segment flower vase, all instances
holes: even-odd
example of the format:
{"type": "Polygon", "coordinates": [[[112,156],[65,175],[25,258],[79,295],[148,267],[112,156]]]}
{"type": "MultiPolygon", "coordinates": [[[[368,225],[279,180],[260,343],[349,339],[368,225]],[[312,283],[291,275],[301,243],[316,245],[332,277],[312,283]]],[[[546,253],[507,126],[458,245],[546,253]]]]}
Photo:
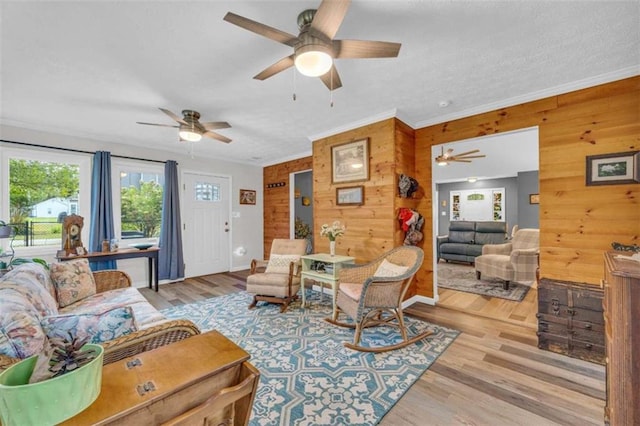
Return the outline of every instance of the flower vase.
{"type": "Polygon", "coordinates": [[[329,242],[330,254],[331,256],[335,256],[335,248],[336,244],[335,240],[329,242]]]}

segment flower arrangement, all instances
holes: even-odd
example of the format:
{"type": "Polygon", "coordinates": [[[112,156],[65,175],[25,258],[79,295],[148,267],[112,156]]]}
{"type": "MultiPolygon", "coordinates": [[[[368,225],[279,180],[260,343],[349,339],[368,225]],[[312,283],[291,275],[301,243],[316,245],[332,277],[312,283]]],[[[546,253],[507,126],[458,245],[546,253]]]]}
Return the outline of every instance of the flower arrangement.
{"type": "Polygon", "coordinates": [[[303,221],[298,217],[296,217],[295,222],[295,238],[298,239],[305,239],[310,237],[312,233],[309,224],[308,224],[303,221]]]}
{"type": "Polygon", "coordinates": [[[341,225],[340,221],[334,221],[330,227],[328,224],[323,224],[321,228],[320,235],[325,236],[331,241],[335,241],[336,237],[343,235],[346,229],[344,225],[341,225]]]}

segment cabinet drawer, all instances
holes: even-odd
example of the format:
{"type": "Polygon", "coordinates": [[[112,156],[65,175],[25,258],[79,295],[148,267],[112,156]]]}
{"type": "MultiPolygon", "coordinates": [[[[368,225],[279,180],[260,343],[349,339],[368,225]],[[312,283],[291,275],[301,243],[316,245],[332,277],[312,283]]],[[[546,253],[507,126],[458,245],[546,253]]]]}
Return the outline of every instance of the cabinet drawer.
{"type": "Polygon", "coordinates": [[[538,340],[538,347],[541,349],[547,350],[558,353],[569,355],[569,341],[567,336],[557,335],[545,332],[537,332],[538,340]]]}
{"type": "Polygon", "coordinates": [[[598,325],[603,329],[604,323],[604,316],[602,311],[596,311],[578,308],[571,308],[567,310],[570,316],[571,315],[573,322],[585,322],[585,327],[589,328],[587,324],[598,325]]]}
{"type": "Polygon", "coordinates": [[[538,289],[538,297],[540,302],[550,303],[553,301],[558,304],[568,306],[568,295],[566,287],[561,287],[556,285],[552,285],[547,281],[545,285],[542,279],[540,285],[538,289]]]}
{"type": "Polygon", "coordinates": [[[591,329],[586,329],[575,327],[568,331],[574,339],[587,343],[602,346],[604,347],[605,341],[604,335],[604,331],[595,331],[591,329]]]}
{"type": "Polygon", "coordinates": [[[574,357],[588,361],[604,364],[605,362],[605,349],[604,345],[598,345],[591,342],[583,341],[575,339],[571,342],[569,355],[574,357]]]}
{"type": "Polygon", "coordinates": [[[602,311],[603,293],[599,288],[595,287],[593,289],[589,289],[581,288],[578,289],[574,288],[571,291],[572,295],[573,307],[578,308],[594,311],[602,311]]]}

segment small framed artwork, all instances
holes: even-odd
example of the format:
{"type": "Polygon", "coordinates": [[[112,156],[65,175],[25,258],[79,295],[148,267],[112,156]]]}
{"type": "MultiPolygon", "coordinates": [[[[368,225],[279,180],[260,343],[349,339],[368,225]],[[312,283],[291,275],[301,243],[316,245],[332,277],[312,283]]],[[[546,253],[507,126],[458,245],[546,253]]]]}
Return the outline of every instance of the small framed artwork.
{"type": "Polygon", "coordinates": [[[529,204],[539,204],[539,194],[529,194],[529,204]]]}
{"type": "Polygon", "coordinates": [[[82,256],[82,255],[86,255],[87,253],[84,247],[76,247],[75,252],[76,250],[76,254],[82,256]]]}
{"type": "Polygon", "coordinates": [[[344,187],[336,189],[336,205],[347,206],[358,206],[364,204],[364,186],[355,186],[351,187],[344,187]]]}
{"type": "Polygon", "coordinates": [[[586,158],[586,186],[601,185],[626,184],[633,183],[640,183],[640,151],[632,151],[628,152],[588,156],[586,158]]]}
{"type": "Polygon", "coordinates": [[[256,191],[252,190],[240,189],[240,204],[251,205],[255,205],[256,203],[256,191]]]}
{"type": "Polygon", "coordinates": [[[359,181],[366,181],[369,177],[369,163],[368,138],[359,140],[331,147],[332,159],[332,183],[337,183],[359,181]]]}

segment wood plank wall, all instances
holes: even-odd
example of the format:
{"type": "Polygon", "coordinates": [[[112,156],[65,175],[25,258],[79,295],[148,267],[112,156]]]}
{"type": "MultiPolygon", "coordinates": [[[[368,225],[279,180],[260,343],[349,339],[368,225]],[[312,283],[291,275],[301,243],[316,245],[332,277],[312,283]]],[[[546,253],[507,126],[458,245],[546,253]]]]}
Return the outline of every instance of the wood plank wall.
{"type": "Polygon", "coordinates": [[[307,157],[269,166],[264,168],[263,172],[264,194],[264,209],[263,213],[264,221],[264,235],[263,239],[264,249],[264,257],[268,259],[273,239],[278,238],[290,239],[290,174],[293,173],[312,169],[312,157],[307,157]],[[269,183],[285,182],[284,186],[268,188],[269,183]]]}
{"type": "Polygon", "coordinates": [[[347,227],[345,235],[337,240],[336,253],[356,257],[356,262],[360,263],[369,261],[396,246],[402,244],[405,235],[399,230],[399,223],[396,218],[399,199],[397,185],[397,177],[399,173],[413,175],[415,167],[414,130],[394,117],[386,120],[315,141],[313,146],[314,194],[314,223],[318,225],[314,230],[315,252],[328,252],[328,239],[319,236],[319,225],[339,220],[347,227]],[[360,139],[369,138],[369,177],[368,181],[332,184],[331,167],[331,147],[360,139]],[[364,185],[364,206],[335,206],[336,188],[364,185]]]}
{"type": "MultiPolygon", "coordinates": [[[[640,150],[640,76],[469,117],[416,130],[417,176],[420,181],[430,181],[432,159],[430,158],[431,146],[440,144],[539,125],[540,183],[541,276],[546,278],[588,283],[598,285],[603,275],[603,252],[610,249],[613,241],[629,244],[640,243],[640,184],[585,186],[585,156],[592,155],[640,150]]],[[[431,209],[431,201],[425,198],[420,201],[419,210],[426,215],[431,209]]],[[[431,229],[426,229],[425,240],[434,238],[431,229]]],[[[477,148],[483,149],[480,141],[477,148]]]]}
{"type": "MultiPolygon", "coordinates": [[[[344,237],[338,239],[337,253],[355,256],[358,262],[368,261],[394,246],[401,244],[404,237],[396,217],[399,207],[416,208],[425,218],[423,246],[426,261],[417,275],[412,294],[433,297],[432,278],[433,273],[431,184],[431,146],[451,142],[535,126],[539,126],[540,148],[540,174],[541,276],[546,278],[598,284],[603,274],[603,254],[613,241],[640,244],[640,184],[596,186],[585,186],[585,156],[590,155],[640,150],[640,76],[414,130],[397,119],[390,119],[321,139],[313,143],[313,157],[266,167],[263,182],[288,181],[289,172],[314,168],[314,236],[316,252],[328,252],[328,240],[319,236],[319,225],[340,219],[348,228],[344,237]],[[370,179],[366,183],[331,185],[331,146],[366,137],[370,138],[370,179]],[[335,207],[335,186],[365,185],[365,205],[356,207],[335,207]],[[398,173],[410,174],[420,182],[420,189],[410,200],[398,198],[397,185],[398,173]]],[[[265,254],[269,253],[272,238],[288,237],[289,225],[288,187],[275,189],[265,189],[265,254]]]]}

